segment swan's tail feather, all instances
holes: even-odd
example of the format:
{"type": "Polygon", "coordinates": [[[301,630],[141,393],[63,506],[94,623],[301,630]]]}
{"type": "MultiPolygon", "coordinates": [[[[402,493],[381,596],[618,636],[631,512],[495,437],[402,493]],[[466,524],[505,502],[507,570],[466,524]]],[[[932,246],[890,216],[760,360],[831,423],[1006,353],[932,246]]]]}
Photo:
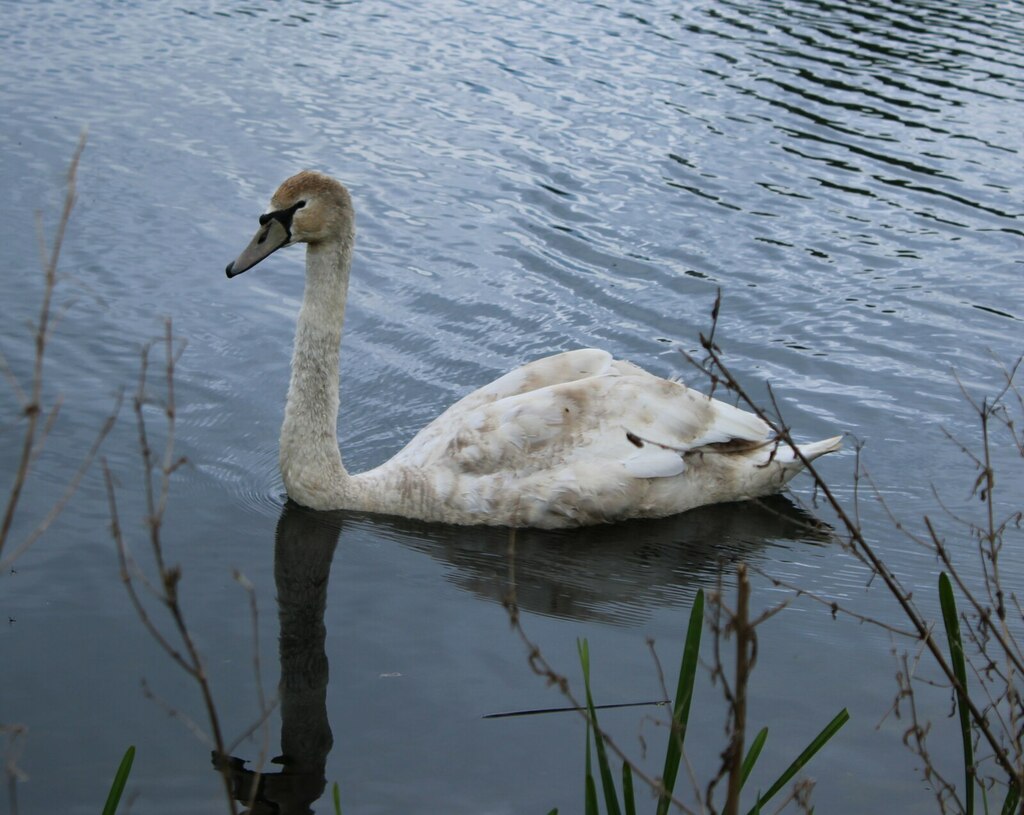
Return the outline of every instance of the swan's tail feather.
{"type": "Polygon", "coordinates": [[[840,435],[819,441],[798,446],[801,452],[810,462],[823,455],[840,450],[842,446],[843,436],[840,435]]]}
{"type": "MultiPolygon", "coordinates": [[[[812,461],[826,454],[837,451],[842,447],[843,436],[841,435],[815,442],[798,445],[798,449],[807,461],[812,461]]],[[[798,469],[803,468],[803,462],[789,446],[780,444],[779,448],[776,452],[776,457],[787,469],[791,467],[798,469]]]]}

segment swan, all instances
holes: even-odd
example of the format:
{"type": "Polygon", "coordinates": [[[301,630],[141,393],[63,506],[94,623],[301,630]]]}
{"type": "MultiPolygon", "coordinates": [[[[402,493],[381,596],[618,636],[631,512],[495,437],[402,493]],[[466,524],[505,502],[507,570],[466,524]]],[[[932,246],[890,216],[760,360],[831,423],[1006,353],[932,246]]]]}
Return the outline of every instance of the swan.
{"type": "MultiPolygon", "coordinates": [[[[791,449],[776,442],[768,425],[756,416],[595,349],[573,350],[529,362],[459,400],[423,429],[390,460],[366,472],[350,475],[343,465],[337,438],[339,399],[339,355],[355,233],[353,204],[347,188],[331,177],[308,169],[284,181],[273,195],[254,238],[225,271],[229,279],[242,274],[281,247],[306,243],[305,289],[296,329],[290,382],[280,440],[280,469],[288,495],[296,502],[316,510],[358,510],[445,523],[557,528],[666,516],[706,504],[749,499],[779,491],[804,465],[791,449]]],[[[842,436],[800,446],[807,461],[840,448],[842,436]]]]}

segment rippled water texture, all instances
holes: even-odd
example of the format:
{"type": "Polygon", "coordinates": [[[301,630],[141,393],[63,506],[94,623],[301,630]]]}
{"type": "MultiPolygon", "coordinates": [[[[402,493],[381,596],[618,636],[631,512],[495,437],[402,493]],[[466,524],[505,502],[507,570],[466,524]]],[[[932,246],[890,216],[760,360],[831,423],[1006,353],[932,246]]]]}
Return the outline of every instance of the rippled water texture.
{"type": "MultiPolygon", "coordinates": [[[[724,299],[717,337],[734,372],[762,398],[766,382],[802,438],[854,433],[875,488],[895,515],[913,521],[936,508],[931,485],[953,507],[964,508],[976,473],[946,434],[974,441],[976,420],[960,392],[991,394],[1024,346],[1024,127],[1024,13],[1019,3],[860,2],[384,3],[119,4],[91,1],[0,4],[3,355],[14,375],[27,382],[41,282],[35,212],[52,235],[63,194],[64,172],[81,128],[89,128],[57,298],[61,316],[48,350],[47,395],[64,403],[25,496],[17,534],[30,531],[83,456],[121,388],[135,389],[141,346],[162,334],[165,316],[184,345],[176,370],[177,451],[189,461],[175,476],[164,535],[170,561],[181,564],[183,604],[207,662],[227,733],[243,732],[258,712],[249,602],[231,575],[238,568],[255,586],[261,683],[283,700],[270,725],[271,786],[299,777],[289,805],[302,810],[338,780],[346,812],[578,812],[585,734],[575,717],[481,720],[484,713],[561,704],[532,672],[501,604],[510,579],[505,534],[283,510],[276,446],[302,278],[301,251],[283,252],[242,278],[227,282],[222,270],[247,241],[275,185],[303,166],[329,171],[348,183],[357,206],[359,234],[342,356],[341,444],[354,471],[380,463],[453,399],[522,361],[554,351],[595,344],[660,373],[703,384],[678,351],[695,350],[719,288],[724,299]]],[[[29,726],[16,744],[21,812],[96,812],[126,745],[139,747],[129,787],[138,812],[224,812],[208,750],[161,706],[204,720],[196,690],[145,634],[120,585],[102,481],[94,468],[62,517],[0,583],[0,722],[29,726]],[[143,697],[141,678],[163,703],[143,697]]],[[[668,521],[519,539],[516,578],[525,628],[558,667],[575,679],[575,638],[589,638],[599,698],[612,702],[658,698],[660,689],[645,637],[673,667],[694,590],[715,583],[719,562],[739,560],[893,622],[897,613],[855,560],[805,526],[806,517],[784,498],[767,510],[745,505],[711,508],[668,521]]],[[[796,602],[764,627],[750,717],[772,729],[762,785],[844,704],[854,719],[813,764],[821,812],[935,811],[900,740],[907,722],[884,716],[896,691],[889,635],[796,602]]],[[[129,404],[103,451],[118,482],[121,518],[141,563],[146,563],[137,433],[129,404]]],[[[933,612],[934,559],[893,530],[882,508],[870,498],[860,507],[866,531],[933,612]]],[[[721,736],[721,693],[703,677],[692,723],[694,772],[714,773],[721,736]]],[[[20,431],[13,388],[0,388],[0,494],[11,483],[20,431]]],[[[957,753],[946,694],[935,693],[933,751],[954,772],[957,753]]],[[[841,497],[852,498],[854,458],[850,451],[823,465],[841,497]]],[[[617,739],[639,756],[637,711],[606,717],[617,739]]],[[[972,546],[943,515],[938,522],[973,573],[972,546]]],[[[1019,507],[1022,483],[1000,482],[1000,509],[1019,507]]],[[[782,596],[757,576],[754,601],[763,608],[782,596]]],[[[264,749],[257,738],[234,750],[254,766],[264,749]]],[[[641,731],[656,754],[664,732],[648,721],[641,731]]],[[[164,439],[159,409],[146,409],[155,443],[164,439]]],[[[1019,536],[1003,568],[1020,575],[1019,536]]],[[[1011,473],[1012,451],[998,448],[995,463],[1011,473]]],[[[166,391],[157,375],[148,392],[158,402],[166,391]]]]}

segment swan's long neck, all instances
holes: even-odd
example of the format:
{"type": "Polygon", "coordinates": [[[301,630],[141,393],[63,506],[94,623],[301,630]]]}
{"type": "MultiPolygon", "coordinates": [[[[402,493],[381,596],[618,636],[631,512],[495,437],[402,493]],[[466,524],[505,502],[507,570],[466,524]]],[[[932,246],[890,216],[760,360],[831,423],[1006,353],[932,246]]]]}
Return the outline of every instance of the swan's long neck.
{"type": "Polygon", "coordinates": [[[352,253],[352,235],[345,235],[341,240],[308,245],[306,256],[306,278],[304,296],[296,331],[291,378],[280,442],[280,462],[282,475],[289,495],[300,503],[315,509],[336,508],[345,504],[347,494],[351,489],[351,479],[343,466],[337,439],[337,421],[339,405],[339,354],[352,253]]]}

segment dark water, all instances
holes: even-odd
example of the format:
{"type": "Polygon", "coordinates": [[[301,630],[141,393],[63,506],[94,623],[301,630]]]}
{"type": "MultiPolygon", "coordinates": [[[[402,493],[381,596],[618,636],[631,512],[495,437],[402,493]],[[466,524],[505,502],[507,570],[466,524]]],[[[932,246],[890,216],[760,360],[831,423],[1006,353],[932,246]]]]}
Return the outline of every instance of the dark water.
{"type": "MultiPolygon", "coordinates": [[[[483,714],[561,703],[532,672],[500,602],[510,582],[504,533],[283,511],[275,450],[301,282],[302,253],[293,250],[236,282],[222,276],[279,181],[306,165],[336,174],[353,190],[360,232],[342,356],[342,447],[354,471],[380,463],[454,398],[524,360],[552,351],[597,344],[660,373],[698,381],[677,350],[694,350],[719,287],[725,300],[718,334],[732,367],[757,394],[770,382],[791,424],[807,439],[847,430],[860,438],[875,487],[898,516],[913,520],[936,509],[931,484],[955,507],[965,507],[975,472],[943,433],[976,440],[975,422],[952,373],[976,396],[997,390],[1005,363],[1024,350],[1024,136],[1024,11],[1018,3],[425,3],[112,4],[98,1],[0,6],[3,352],[16,376],[27,377],[40,283],[34,212],[52,229],[63,194],[63,173],[82,126],[90,128],[57,296],[64,313],[49,349],[47,393],[65,404],[28,491],[18,529],[29,530],[75,467],[122,387],[134,388],[142,343],[160,335],[165,315],[187,345],[177,368],[177,450],[190,460],[174,479],[165,537],[169,559],[183,566],[182,596],[229,734],[242,732],[258,714],[249,603],[231,575],[238,568],[256,586],[261,683],[282,695],[266,754],[292,756],[292,801],[330,812],[322,784],[339,781],[346,812],[569,812],[581,809],[583,728],[574,716],[481,720],[483,714]]],[[[164,702],[202,722],[198,693],[144,633],[119,582],[102,483],[95,469],[60,520],[1,582],[0,721],[27,724],[18,762],[30,779],[17,786],[21,812],[97,812],[124,747],[139,747],[130,785],[136,812],[224,812],[208,749],[139,690],[142,677],[164,702]]],[[[808,532],[787,500],[767,511],[747,505],[706,509],[669,521],[559,535],[521,535],[515,569],[525,628],[556,666],[576,679],[576,637],[589,638],[599,699],[626,702],[660,695],[646,637],[674,667],[693,592],[714,583],[720,560],[739,560],[891,621],[897,612],[854,559],[808,532]]],[[[900,740],[906,722],[883,717],[896,691],[890,637],[798,602],[764,626],[750,716],[771,729],[762,785],[844,704],[854,719],[812,766],[820,812],[932,811],[935,803],[900,740]]],[[[145,556],[136,432],[128,409],[103,450],[120,483],[122,521],[141,560],[145,556]]],[[[936,563],[894,530],[875,501],[860,507],[866,530],[931,612],[936,563]]],[[[722,696],[704,679],[698,690],[690,757],[701,778],[714,770],[721,741],[722,696]]],[[[632,710],[604,717],[622,744],[640,756],[639,733],[657,754],[664,731],[632,710]]],[[[935,722],[934,753],[954,771],[957,746],[945,693],[922,699],[935,722]]],[[[0,488],[10,484],[17,445],[16,401],[4,385],[0,488]]],[[[1020,505],[1010,449],[999,448],[1003,508],[1020,505]]],[[[823,465],[841,497],[852,498],[852,454],[823,465]]],[[[940,518],[969,574],[977,573],[971,543],[940,518]]],[[[754,603],[765,607],[782,597],[758,576],[754,603]]],[[[260,739],[241,743],[234,754],[258,761],[260,739]]],[[[1020,575],[1019,535],[1003,569],[1020,575]]]]}

